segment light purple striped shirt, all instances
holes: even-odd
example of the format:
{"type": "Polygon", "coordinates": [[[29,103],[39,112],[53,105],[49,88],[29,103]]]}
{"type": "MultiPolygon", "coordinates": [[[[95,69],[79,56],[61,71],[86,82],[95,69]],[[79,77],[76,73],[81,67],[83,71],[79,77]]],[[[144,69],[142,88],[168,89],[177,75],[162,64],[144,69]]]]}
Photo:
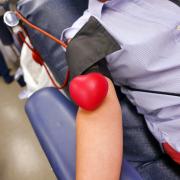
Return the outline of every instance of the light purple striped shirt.
{"type": "MultiPolygon", "coordinates": [[[[111,0],[103,4],[95,0],[89,0],[89,9],[85,11],[83,16],[78,19],[72,26],[64,31],[63,36],[68,39],[73,37],[88,20],[90,16],[94,16],[98,19],[117,41],[121,45],[122,49],[106,57],[108,63],[108,67],[112,75],[115,84],[120,85],[127,85],[135,88],[176,93],[180,93],[180,8],[173,3],[167,0],[111,0]]],[[[146,121],[149,128],[152,133],[160,143],[167,142],[177,151],[180,152],[180,97],[176,97],[168,95],[153,94],[143,92],[131,91],[123,87],[122,90],[133,104],[137,107],[138,112],[144,115],[146,121]]]]}

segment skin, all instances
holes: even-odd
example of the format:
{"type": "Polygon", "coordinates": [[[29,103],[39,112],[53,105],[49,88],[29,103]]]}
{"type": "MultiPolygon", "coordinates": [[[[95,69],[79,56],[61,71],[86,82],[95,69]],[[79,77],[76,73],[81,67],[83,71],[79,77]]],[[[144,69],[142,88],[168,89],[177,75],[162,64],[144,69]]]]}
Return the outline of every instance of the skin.
{"type": "Polygon", "coordinates": [[[122,160],[122,117],[121,108],[113,85],[111,81],[107,78],[109,87],[108,93],[105,99],[99,108],[93,111],[89,112],[80,108],[79,108],[77,116],[77,135],[76,164],[76,180],[119,180],[122,160]]]}

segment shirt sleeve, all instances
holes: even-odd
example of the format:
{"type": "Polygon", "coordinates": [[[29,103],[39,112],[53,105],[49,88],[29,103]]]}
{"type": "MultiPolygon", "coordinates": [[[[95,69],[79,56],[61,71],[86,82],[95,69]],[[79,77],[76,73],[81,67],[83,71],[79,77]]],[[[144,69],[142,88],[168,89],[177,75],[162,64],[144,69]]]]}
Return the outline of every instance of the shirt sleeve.
{"type": "Polygon", "coordinates": [[[63,31],[61,36],[61,40],[66,41],[73,38],[77,33],[84,25],[89,19],[90,17],[91,16],[89,11],[87,9],[82,16],[74,22],[72,26],[68,28],[63,31]]]}

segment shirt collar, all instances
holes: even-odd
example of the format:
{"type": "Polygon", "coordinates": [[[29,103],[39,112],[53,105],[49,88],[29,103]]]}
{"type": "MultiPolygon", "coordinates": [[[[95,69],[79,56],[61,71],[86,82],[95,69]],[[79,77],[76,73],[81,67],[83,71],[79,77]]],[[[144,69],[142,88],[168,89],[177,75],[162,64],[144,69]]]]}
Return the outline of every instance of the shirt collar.
{"type": "Polygon", "coordinates": [[[91,14],[99,18],[100,20],[101,16],[103,7],[105,5],[112,8],[117,8],[115,7],[122,3],[122,1],[126,1],[124,0],[108,0],[105,2],[104,3],[97,0],[89,0],[89,4],[88,9],[91,14]]]}
{"type": "Polygon", "coordinates": [[[89,0],[89,5],[88,9],[91,14],[99,18],[101,18],[102,9],[105,3],[103,3],[97,0],[89,0]]]}

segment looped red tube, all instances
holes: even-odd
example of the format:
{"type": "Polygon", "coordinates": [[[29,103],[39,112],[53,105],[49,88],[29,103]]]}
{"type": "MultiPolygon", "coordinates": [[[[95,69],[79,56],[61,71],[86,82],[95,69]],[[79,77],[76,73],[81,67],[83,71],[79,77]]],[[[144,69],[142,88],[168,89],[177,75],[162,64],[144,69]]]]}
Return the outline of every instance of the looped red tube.
{"type": "Polygon", "coordinates": [[[99,73],[94,72],[92,73],[88,73],[90,74],[76,76],[70,83],[69,89],[70,95],[73,100],[77,105],[86,110],[91,111],[97,109],[101,104],[105,98],[108,92],[108,82],[106,78],[106,77],[99,73]]]}
{"type": "Polygon", "coordinates": [[[15,11],[16,14],[18,18],[22,20],[22,21],[33,29],[37,31],[38,31],[51,39],[57,43],[61,46],[65,48],[67,48],[67,45],[62,41],[58,39],[49,33],[33,24],[24,17],[19,11],[15,11]]]}
{"type": "MultiPolygon", "coordinates": [[[[54,79],[52,77],[47,67],[46,68],[46,64],[45,64],[43,59],[38,51],[31,46],[25,39],[25,36],[22,34],[24,33],[18,32],[18,36],[22,42],[26,44],[29,49],[30,49],[32,53],[32,57],[36,63],[37,63],[42,66],[44,66],[45,69],[52,83],[56,88],[60,90],[61,89],[62,89],[67,85],[70,73],[69,68],[66,73],[66,77],[62,85],[60,86],[58,86],[54,79]]],[[[28,36],[26,32],[27,31],[24,31],[27,36],[28,36]]],[[[20,41],[20,45],[22,45],[21,43],[20,41]]],[[[30,38],[29,39],[31,42],[30,38]]]]}
{"type": "Polygon", "coordinates": [[[37,52],[34,48],[32,52],[32,57],[35,61],[37,63],[42,66],[44,63],[43,59],[42,58],[38,52],[38,50],[37,52]]]}

